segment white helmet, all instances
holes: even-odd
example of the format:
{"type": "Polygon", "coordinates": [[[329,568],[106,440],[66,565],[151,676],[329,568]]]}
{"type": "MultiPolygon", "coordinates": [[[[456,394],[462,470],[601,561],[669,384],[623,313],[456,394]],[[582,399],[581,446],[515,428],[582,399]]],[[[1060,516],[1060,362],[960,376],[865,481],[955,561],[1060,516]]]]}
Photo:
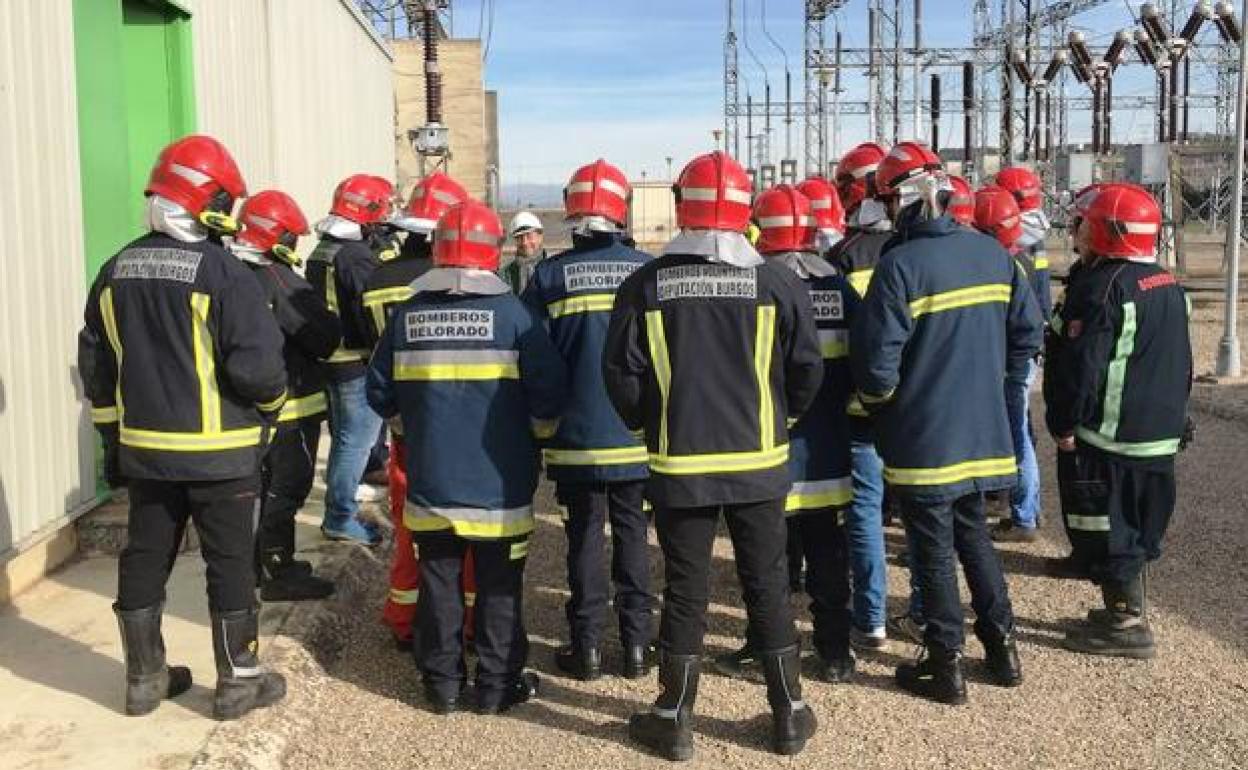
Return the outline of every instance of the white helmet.
{"type": "Polygon", "coordinates": [[[521,211],[514,216],[509,225],[508,232],[511,237],[515,237],[526,232],[533,231],[543,231],[543,226],[539,218],[529,211],[521,211]]]}

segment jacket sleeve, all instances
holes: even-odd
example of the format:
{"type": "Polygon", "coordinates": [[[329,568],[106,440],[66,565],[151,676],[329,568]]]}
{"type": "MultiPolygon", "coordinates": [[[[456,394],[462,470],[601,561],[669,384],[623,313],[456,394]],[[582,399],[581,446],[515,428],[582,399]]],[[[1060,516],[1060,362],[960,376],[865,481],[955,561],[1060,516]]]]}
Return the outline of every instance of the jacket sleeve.
{"type": "Polygon", "coordinates": [[[366,397],[371,409],[384,419],[394,417],[399,411],[395,393],[393,374],[393,348],[390,334],[383,334],[371,356],[366,375],[366,397]]]}
{"type": "Polygon", "coordinates": [[[602,363],[604,381],[611,404],[628,429],[634,431],[642,429],[644,422],[644,397],[646,380],[652,368],[642,312],[640,272],[636,272],[622,283],[616,294],[605,342],[602,363]]]}
{"type": "Polygon", "coordinates": [[[229,270],[225,284],[214,298],[212,317],[215,327],[215,340],[223,372],[230,385],[240,396],[253,402],[260,411],[274,416],[286,400],[287,376],[282,355],[283,335],[274,315],[267,306],[258,280],[249,269],[239,265],[237,271],[229,270]]]}
{"type": "Polygon", "coordinates": [[[362,301],[368,279],[379,264],[363,242],[353,242],[337,254],[334,266],[335,279],[339,290],[341,316],[344,327],[356,330],[362,340],[369,340],[369,328],[368,313],[362,301]]]}
{"type": "Polygon", "coordinates": [[[528,308],[521,306],[522,317],[518,340],[520,377],[528,402],[533,433],[539,439],[549,439],[555,435],[568,397],[568,373],[564,362],[551,340],[543,323],[528,308]]]}
{"type": "Polygon", "coordinates": [[[341,341],[342,333],[341,320],[330,311],[323,295],[317,292],[310,284],[296,276],[276,279],[283,281],[283,291],[279,293],[279,300],[274,310],[280,326],[285,334],[300,348],[311,357],[317,360],[324,360],[334,353],[341,341]]]}
{"type": "Polygon", "coordinates": [[[84,325],[78,336],[78,370],[84,389],[84,393],[92,406],[92,422],[106,437],[116,432],[119,420],[116,398],[117,375],[118,367],[114,349],[108,338],[100,307],[100,298],[109,268],[107,263],[101,270],[89,293],[84,312],[84,325]]]}
{"type": "Polygon", "coordinates": [[[902,356],[913,330],[913,319],[910,312],[908,296],[900,271],[895,260],[884,259],[874,271],[867,294],[860,304],[851,326],[850,345],[850,358],[853,381],[863,404],[869,411],[887,402],[899,384],[902,356]]]}
{"type": "Polygon", "coordinates": [[[1033,291],[1029,285],[1027,276],[1023,268],[1010,258],[1009,262],[1012,267],[1011,295],[1007,313],[1006,332],[1007,349],[1006,368],[1006,381],[1016,385],[1025,384],[1032,359],[1040,349],[1043,339],[1044,320],[1033,291]]]}
{"type": "Polygon", "coordinates": [[[781,272],[786,295],[779,326],[781,350],[784,356],[785,388],[789,420],[795,420],[807,411],[817,396],[823,378],[823,362],[813,308],[806,286],[786,267],[781,272]]]}
{"type": "Polygon", "coordinates": [[[1046,424],[1051,434],[1060,437],[1070,435],[1080,425],[1090,420],[1095,413],[1121,314],[1117,302],[1090,297],[1085,294],[1070,297],[1063,308],[1056,328],[1050,338],[1051,361],[1046,363],[1044,391],[1046,406],[1046,424]]]}

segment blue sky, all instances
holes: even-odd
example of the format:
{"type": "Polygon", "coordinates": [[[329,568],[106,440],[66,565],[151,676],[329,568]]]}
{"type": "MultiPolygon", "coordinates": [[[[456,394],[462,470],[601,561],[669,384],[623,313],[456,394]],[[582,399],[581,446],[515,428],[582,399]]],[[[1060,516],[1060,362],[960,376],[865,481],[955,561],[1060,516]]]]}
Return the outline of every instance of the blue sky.
{"type": "MultiPolygon", "coordinates": [[[[490,45],[485,67],[487,86],[499,90],[502,176],[504,184],[563,183],[572,169],[601,155],[624,168],[631,177],[666,178],[669,155],[676,171],[690,156],[713,147],[711,130],[722,126],[722,59],[725,4],[722,0],[494,0],[493,33],[488,35],[489,13],[484,20],[490,45]]],[[[737,0],[743,100],[748,89],[761,102],[765,78],[771,81],[773,100],[782,100],[785,67],[782,53],[763,35],[764,11],[767,31],[787,54],[795,99],[802,91],[802,0],[737,0]]],[[[969,46],[972,32],[971,0],[925,0],[925,45],[969,46]]],[[[1086,29],[1094,53],[1104,50],[1116,29],[1133,25],[1130,13],[1140,3],[1117,0],[1077,18],[1076,27],[1086,29]]],[[[846,47],[866,47],[866,0],[852,0],[838,15],[846,47]]],[[[483,0],[455,0],[454,36],[477,37],[483,0]]],[[[1151,115],[1123,115],[1116,118],[1116,141],[1149,141],[1153,130],[1151,115]]],[[[1115,85],[1118,94],[1153,92],[1155,80],[1137,63],[1125,67],[1115,85]]],[[[842,128],[846,145],[866,139],[865,118],[847,118],[842,128]]],[[[848,71],[845,78],[849,99],[864,98],[866,79],[860,72],[848,71]]],[[[961,140],[960,113],[944,117],[941,134],[961,140]]],[[[1090,133],[1085,115],[1072,117],[1071,138],[1084,141],[1090,133]]],[[[960,91],[960,74],[948,70],[944,87],[948,99],[960,91]]],[[[777,159],[784,149],[784,125],[776,122],[773,144],[777,159]]],[[[794,154],[800,157],[801,119],[793,124],[794,154]]],[[[1086,89],[1071,80],[1069,94],[1086,95],[1086,89]]]]}

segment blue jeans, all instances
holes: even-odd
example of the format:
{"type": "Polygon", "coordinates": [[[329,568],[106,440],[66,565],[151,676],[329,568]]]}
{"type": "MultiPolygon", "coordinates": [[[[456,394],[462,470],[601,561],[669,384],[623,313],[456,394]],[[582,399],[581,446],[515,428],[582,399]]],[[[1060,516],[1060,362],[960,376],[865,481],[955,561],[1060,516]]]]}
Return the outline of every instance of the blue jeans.
{"type": "Polygon", "coordinates": [[[1037,372],[1037,364],[1031,362],[1025,384],[1017,385],[1005,384],[1005,398],[1015,454],[1018,466],[1017,482],[1010,495],[1011,517],[1015,525],[1029,529],[1037,526],[1040,509],[1040,477],[1035,449],[1030,430],[1029,407],[1029,391],[1037,372]]]}
{"type": "Polygon", "coordinates": [[[330,410],[331,440],[327,471],[324,523],[329,526],[338,526],[357,515],[359,506],[355,498],[371,450],[380,431],[382,420],[368,404],[365,393],[365,377],[361,376],[344,382],[332,382],[327,385],[330,410]]]}
{"type": "Polygon", "coordinates": [[[851,444],[853,499],[846,517],[846,526],[853,583],[853,625],[861,631],[869,631],[885,626],[887,583],[882,517],[883,491],[883,463],[873,443],[854,440],[851,444]]]}

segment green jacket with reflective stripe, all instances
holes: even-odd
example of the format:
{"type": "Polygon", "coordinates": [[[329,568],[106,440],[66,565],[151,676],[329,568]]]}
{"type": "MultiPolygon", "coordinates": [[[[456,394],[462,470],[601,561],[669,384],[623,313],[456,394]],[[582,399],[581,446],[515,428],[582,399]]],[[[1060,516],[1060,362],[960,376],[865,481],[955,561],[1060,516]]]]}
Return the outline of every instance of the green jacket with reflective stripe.
{"type": "Polygon", "coordinates": [[[1176,452],[1185,426],[1193,363],[1189,334],[1187,297],[1172,274],[1151,261],[1102,260],[1074,272],[1047,342],[1044,389],[1047,427],[1056,436],[1075,434],[1080,441],[1115,455],[1137,458],[1170,457],[1176,452]]]}
{"type": "Polygon", "coordinates": [[[133,242],[102,266],[87,299],[84,328],[79,337],[79,370],[95,423],[108,440],[119,439],[121,471],[126,477],[172,481],[212,481],[246,477],[258,471],[269,426],[286,400],[287,376],[283,359],[283,334],[265,300],[260,284],[247,266],[213,242],[183,242],[161,233],[150,233],[133,242]]]}

